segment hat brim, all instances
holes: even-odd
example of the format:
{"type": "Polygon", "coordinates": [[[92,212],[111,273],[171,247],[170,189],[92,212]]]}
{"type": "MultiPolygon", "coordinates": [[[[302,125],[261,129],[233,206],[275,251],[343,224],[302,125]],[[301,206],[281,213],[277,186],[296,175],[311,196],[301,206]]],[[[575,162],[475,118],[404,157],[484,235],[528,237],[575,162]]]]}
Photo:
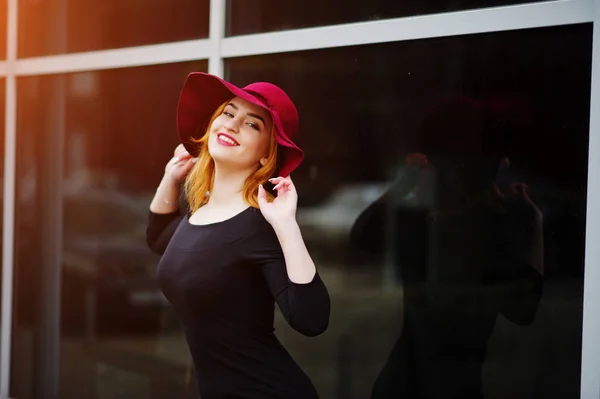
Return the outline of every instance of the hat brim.
{"type": "Polygon", "coordinates": [[[303,151],[290,140],[283,129],[278,114],[272,110],[257,97],[238,87],[216,76],[200,72],[195,72],[188,75],[181,92],[177,108],[177,129],[180,140],[188,152],[196,158],[199,154],[199,145],[191,140],[198,139],[204,135],[208,127],[211,118],[219,106],[228,100],[237,97],[261,107],[267,111],[271,117],[273,123],[275,136],[277,144],[283,148],[283,159],[280,163],[279,175],[288,176],[302,161],[304,156],[303,151]]]}

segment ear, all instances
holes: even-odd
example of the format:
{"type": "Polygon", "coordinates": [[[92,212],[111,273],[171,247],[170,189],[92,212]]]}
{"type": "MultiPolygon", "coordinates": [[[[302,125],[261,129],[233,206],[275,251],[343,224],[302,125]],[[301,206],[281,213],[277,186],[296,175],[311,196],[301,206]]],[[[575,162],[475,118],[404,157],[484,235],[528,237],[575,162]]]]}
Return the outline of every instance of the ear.
{"type": "Polygon", "coordinates": [[[268,160],[269,159],[265,156],[266,157],[261,158],[259,162],[260,162],[261,166],[265,166],[268,160]]]}

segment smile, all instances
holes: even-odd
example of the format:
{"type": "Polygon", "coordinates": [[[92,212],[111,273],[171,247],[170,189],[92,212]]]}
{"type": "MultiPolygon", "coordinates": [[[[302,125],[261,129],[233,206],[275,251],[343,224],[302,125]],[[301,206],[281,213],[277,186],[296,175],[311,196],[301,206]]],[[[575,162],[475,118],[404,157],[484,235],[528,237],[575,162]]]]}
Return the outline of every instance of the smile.
{"type": "Polygon", "coordinates": [[[227,146],[239,146],[239,143],[230,136],[226,134],[222,133],[217,134],[217,139],[219,143],[219,144],[227,146]]]}

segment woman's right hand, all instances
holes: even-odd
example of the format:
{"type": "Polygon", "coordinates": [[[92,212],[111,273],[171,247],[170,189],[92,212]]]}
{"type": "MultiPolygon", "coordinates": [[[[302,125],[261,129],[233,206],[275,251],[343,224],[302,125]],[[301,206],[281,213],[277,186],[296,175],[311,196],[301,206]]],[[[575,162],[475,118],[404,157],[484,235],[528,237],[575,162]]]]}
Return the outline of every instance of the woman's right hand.
{"type": "Polygon", "coordinates": [[[184,144],[179,144],[175,149],[173,158],[168,162],[165,168],[165,177],[173,182],[178,184],[182,182],[190,171],[197,158],[193,158],[188,152],[183,145],[184,144]]]}

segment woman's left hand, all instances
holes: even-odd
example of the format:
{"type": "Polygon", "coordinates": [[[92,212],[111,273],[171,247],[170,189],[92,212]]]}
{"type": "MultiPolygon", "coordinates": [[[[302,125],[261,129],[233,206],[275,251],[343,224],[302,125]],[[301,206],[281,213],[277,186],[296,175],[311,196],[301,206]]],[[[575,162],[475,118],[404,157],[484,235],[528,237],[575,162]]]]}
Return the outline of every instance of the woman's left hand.
{"type": "Polygon", "coordinates": [[[279,223],[286,223],[295,219],[296,210],[298,197],[297,192],[291,178],[289,176],[273,178],[269,180],[274,186],[274,190],[278,193],[272,202],[267,201],[266,192],[263,186],[259,186],[258,197],[258,201],[261,212],[267,221],[273,226],[279,223]]]}

